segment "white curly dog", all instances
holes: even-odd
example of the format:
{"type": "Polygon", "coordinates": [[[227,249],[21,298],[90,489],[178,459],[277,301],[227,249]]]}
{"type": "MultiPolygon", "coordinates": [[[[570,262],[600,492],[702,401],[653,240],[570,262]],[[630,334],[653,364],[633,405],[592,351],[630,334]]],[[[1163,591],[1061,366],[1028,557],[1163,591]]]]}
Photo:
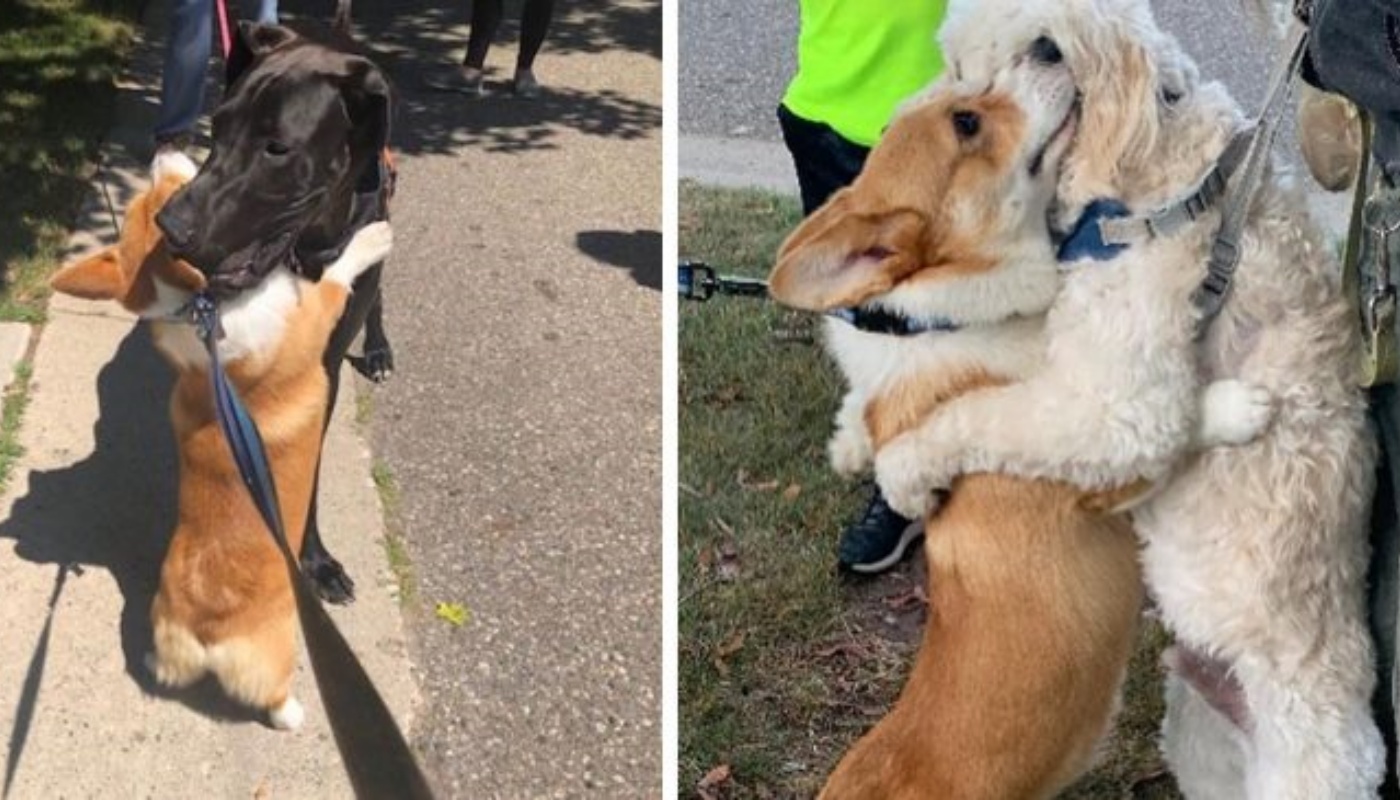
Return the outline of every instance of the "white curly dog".
{"type": "MultiPolygon", "coordinates": [[[[924,513],[958,474],[987,471],[1071,481],[1090,490],[1145,480],[1163,483],[1133,510],[1148,585],[1179,645],[1171,654],[1164,750],[1182,788],[1192,798],[1316,799],[1373,797],[1385,770],[1385,747],[1369,713],[1375,673],[1364,615],[1367,523],[1376,453],[1357,382],[1358,344],[1353,311],[1341,292],[1339,268],[1309,221],[1301,195],[1271,169],[1247,217],[1241,262],[1222,312],[1197,342],[1198,313],[1192,303],[1220,217],[1218,206],[1171,236],[1142,240],[1111,259],[1067,264],[1066,282],[1048,320],[1048,368],[1026,382],[965,395],[878,452],[876,475],[892,506],[912,518],[924,513]],[[1185,449],[1197,420],[1197,393],[1206,382],[1229,378],[1222,391],[1262,391],[1255,404],[1275,415],[1270,428],[1253,443],[1194,454],[1185,449]]],[[[1156,27],[1147,0],[953,0],[941,37],[951,80],[991,85],[1001,71],[1054,67],[1070,71],[1081,98],[1081,126],[1060,174],[1056,228],[1067,231],[1093,200],[1111,197],[1141,215],[1189,196],[1245,120],[1221,84],[1199,82],[1195,67],[1174,39],[1156,27]]]]}

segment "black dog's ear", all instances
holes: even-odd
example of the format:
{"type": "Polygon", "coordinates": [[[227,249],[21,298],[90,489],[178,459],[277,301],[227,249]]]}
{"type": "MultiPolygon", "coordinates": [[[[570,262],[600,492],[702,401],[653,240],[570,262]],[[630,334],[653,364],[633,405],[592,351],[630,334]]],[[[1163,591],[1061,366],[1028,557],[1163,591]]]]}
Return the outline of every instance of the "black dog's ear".
{"type": "Polygon", "coordinates": [[[288,28],[278,25],[264,24],[243,20],[238,23],[225,66],[225,93],[229,93],[237,81],[247,70],[256,58],[298,38],[298,34],[288,28]]]}
{"type": "Polygon", "coordinates": [[[355,143],[367,147],[369,151],[378,154],[387,146],[390,132],[392,89],[383,72],[366,58],[354,57],[349,60],[342,88],[346,110],[352,125],[351,136],[355,143]]]}

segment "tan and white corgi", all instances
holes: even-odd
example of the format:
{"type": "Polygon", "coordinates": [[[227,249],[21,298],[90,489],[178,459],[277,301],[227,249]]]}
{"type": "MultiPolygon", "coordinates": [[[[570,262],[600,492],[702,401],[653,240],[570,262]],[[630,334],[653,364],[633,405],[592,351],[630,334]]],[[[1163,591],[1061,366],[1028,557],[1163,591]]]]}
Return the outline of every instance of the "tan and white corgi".
{"type": "MultiPolygon", "coordinates": [[[[970,92],[939,84],[904,110],[889,127],[858,179],[800,225],[783,245],[770,282],[777,301],[814,311],[859,307],[901,316],[926,333],[904,336],[862,332],[839,320],[829,322],[829,343],[850,384],[831,446],[833,466],[846,473],[864,468],[883,445],[960,395],[1029,377],[1044,362],[1044,315],[1055,300],[1060,282],[1047,222],[1059,162],[1075,132],[1077,109],[1073,85],[1049,71],[1034,80],[970,92]]],[[[958,478],[942,507],[925,520],[929,610],[923,641],[908,681],[893,709],[845,755],[823,790],[825,800],[871,800],[1043,798],[1055,794],[1085,770],[1111,722],[1143,599],[1135,539],[1124,516],[1108,512],[1141,487],[1093,495],[1063,483],[978,473],[958,478]]]]}
{"type": "MultiPolygon", "coordinates": [[[[179,155],[158,158],[153,168],[153,187],[131,202],[119,243],[64,267],[51,281],[55,290],[87,299],[113,299],[151,323],[154,343],[178,373],[170,408],[180,462],[178,517],[152,609],[155,650],[146,660],[160,684],[184,687],[211,671],[231,697],[267,712],[274,728],[296,729],[304,712],[290,690],[296,655],[297,617],[286,564],[244,485],[214,416],[207,354],[193,327],[174,316],[205,283],[202,273],[170,255],[154,219],[163,204],[196,173],[193,163],[179,155]]],[[[218,342],[220,359],[261,432],[276,485],[290,548],[299,551],[315,476],[328,391],[321,358],[356,276],[388,255],[393,235],[387,222],[363,227],[318,284],[296,277],[283,267],[221,308],[224,338],[218,342]]]]}

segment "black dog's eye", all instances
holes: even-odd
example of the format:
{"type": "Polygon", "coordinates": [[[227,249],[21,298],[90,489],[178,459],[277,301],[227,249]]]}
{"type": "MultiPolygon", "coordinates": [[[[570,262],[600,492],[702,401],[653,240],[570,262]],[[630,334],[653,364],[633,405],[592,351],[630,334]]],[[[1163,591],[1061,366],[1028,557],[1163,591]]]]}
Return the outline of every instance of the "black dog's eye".
{"type": "Polygon", "coordinates": [[[1039,63],[1047,65],[1060,64],[1063,60],[1063,55],[1055,41],[1047,36],[1040,36],[1031,43],[1030,54],[1033,59],[1039,63]]]}
{"type": "Polygon", "coordinates": [[[1161,99],[1163,103],[1169,106],[1175,105],[1182,97],[1181,93],[1173,91],[1169,89],[1163,88],[1161,91],[1161,99]]]}
{"type": "Polygon", "coordinates": [[[980,130],[980,118],[977,113],[965,110],[959,110],[952,113],[952,122],[955,133],[961,140],[968,140],[977,135],[980,130]]]}
{"type": "Polygon", "coordinates": [[[275,140],[269,140],[265,147],[265,153],[271,156],[282,156],[290,153],[290,148],[283,143],[275,140]]]}

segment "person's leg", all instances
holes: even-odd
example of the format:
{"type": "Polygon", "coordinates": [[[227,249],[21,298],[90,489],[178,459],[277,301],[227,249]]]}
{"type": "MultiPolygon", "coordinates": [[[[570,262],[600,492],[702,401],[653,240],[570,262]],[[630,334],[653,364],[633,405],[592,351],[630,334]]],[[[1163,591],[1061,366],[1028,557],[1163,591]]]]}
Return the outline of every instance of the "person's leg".
{"type": "Polygon", "coordinates": [[[1372,552],[1369,576],[1371,631],[1376,647],[1378,685],[1373,701],[1373,712],[1390,751],[1390,768],[1386,783],[1387,789],[1396,790],[1396,726],[1395,713],[1400,685],[1396,680],[1397,605],[1400,601],[1397,585],[1400,562],[1400,527],[1397,523],[1397,498],[1400,494],[1400,473],[1397,469],[1400,452],[1400,393],[1394,385],[1374,389],[1371,394],[1371,408],[1380,436],[1383,463],[1377,484],[1371,535],[1372,552]]]}
{"type": "Polygon", "coordinates": [[[851,183],[859,173],[864,163],[868,149],[847,141],[826,125],[806,120],[794,114],[784,106],[779,106],[777,113],[785,143],[792,157],[799,184],[804,216],[809,215],[823,204],[837,190],[851,183]]]}
{"type": "Polygon", "coordinates": [[[192,135],[203,105],[203,90],[212,44],[213,5],[211,0],[173,0],[162,79],[160,114],[154,133],[157,144],[178,143],[179,139],[192,135]]]}
{"type": "Polygon", "coordinates": [[[484,64],[491,44],[502,18],[503,0],[473,0],[470,21],[470,30],[467,48],[462,62],[459,66],[431,71],[424,76],[424,81],[429,87],[446,91],[455,91],[474,96],[482,96],[486,94],[484,87],[484,64]]]}
{"type": "Polygon", "coordinates": [[[537,81],[533,73],[533,64],[546,36],[553,12],[554,0],[526,0],[522,11],[520,44],[513,86],[517,94],[527,97],[537,96],[539,90],[537,81]]]}
{"type": "Polygon", "coordinates": [[[463,63],[465,68],[479,72],[484,69],[485,60],[494,37],[501,21],[503,10],[503,0],[473,0],[468,45],[463,63]]]}

